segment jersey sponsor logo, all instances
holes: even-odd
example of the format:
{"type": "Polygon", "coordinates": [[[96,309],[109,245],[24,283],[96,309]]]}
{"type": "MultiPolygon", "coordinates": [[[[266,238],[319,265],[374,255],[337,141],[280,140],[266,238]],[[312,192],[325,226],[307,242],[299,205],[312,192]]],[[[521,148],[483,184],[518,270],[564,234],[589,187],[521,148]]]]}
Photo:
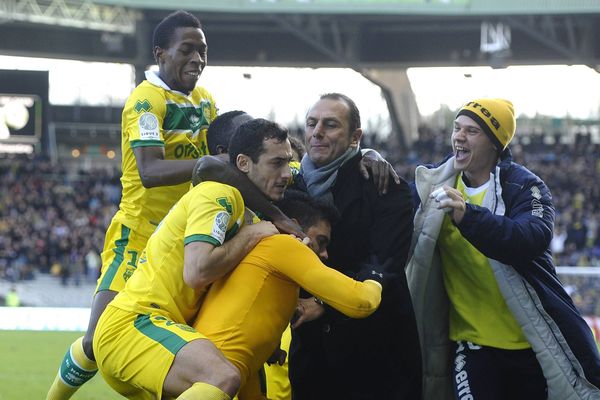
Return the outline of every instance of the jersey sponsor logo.
{"type": "Polygon", "coordinates": [[[160,136],[158,123],[158,119],[153,113],[146,112],[139,117],[138,123],[139,131],[141,140],[160,140],[160,136]]]}
{"type": "Polygon", "coordinates": [[[163,316],[153,316],[155,317],[151,317],[156,321],[164,321],[166,327],[174,326],[178,328],[187,332],[195,332],[195,329],[187,325],[179,323],[173,322],[175,321],[170,320],[163,316]]]}
{"type": "Polygon", "coordinates": [[[226,211],[220,211],[215,217],[213,224],[211,236],[218,240],[221,243],[223,243],[225,238],[226,233],[228,224],[231,217],[226,211]]]}
{"type": "Polygon", "coordinates": [[[190,143],[186,144],[181,144],[177,145],[174,152],[175,158],[179,159],[182,158],[199,158],[200,156],[200,152],[196,146],[190,143]]]}
{"type": "Polygon", "coordinates": [[[134,109],[138,114],[142,112],[147,112],[151,110],[152,109],[152,105],[151,104],[148,100],[144,99],[143,101],[137,100],[134,106],[134,109]]]}

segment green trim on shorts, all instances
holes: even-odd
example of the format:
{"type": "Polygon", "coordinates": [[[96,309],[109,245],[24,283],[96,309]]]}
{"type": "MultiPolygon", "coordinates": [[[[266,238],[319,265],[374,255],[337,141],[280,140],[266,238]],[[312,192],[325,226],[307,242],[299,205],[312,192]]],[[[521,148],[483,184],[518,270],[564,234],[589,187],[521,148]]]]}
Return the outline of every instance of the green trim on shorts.
{"type": "Polygon", "coordinates": [[[128,226],[122,225],[121,228],[121,238],[115,241],[116,246],[113,250],[115,254],[115,256],[113,260],[107,269],[98,287],[97,292],[108,290],[110,290],[110,286],[117,272],[119,267],[124,259],[124,255],[125,249],[129,241],[129,237],[131,230],[128,226]]]}
{"type": "MultiPolygon", "coordinates": [[[[166,349],[170,351],[174,356],[188,342],[177,335],[173,332],[163,328],[154,325],[150,319],[150,315],[138,315],[134,323],[135,328],[139,330],[143,334],[149,338],[161,344],[166,349]]],[[[167,321],[168,323],[173,321],[167,321]]]]}
{"type": "Polygon", "coordinates": [[[131,140],[130,143],[130,147],[133,148],[142,147],[159,146],[163,147],[165,146],[163,141],[159,140],[131,140]]]}
{"type": "Polygon", "coordinates": [[[218,240],[213,237],[209,235],[203,234],[196,234],[188,236],[184,239],[184,245],[186,245],[192,242],[195,242],[199,241],[203,242],[207,242],[214,245],[215,246],[221,246],[221,244],[218,240]]]}

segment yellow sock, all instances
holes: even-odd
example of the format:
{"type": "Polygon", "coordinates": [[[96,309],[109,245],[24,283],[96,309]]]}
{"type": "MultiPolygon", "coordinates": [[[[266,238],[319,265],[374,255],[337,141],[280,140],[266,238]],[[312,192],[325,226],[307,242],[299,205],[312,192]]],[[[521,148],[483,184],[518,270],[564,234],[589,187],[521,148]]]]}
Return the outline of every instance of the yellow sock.
{"type": "Polygon", "coordinates": [[[97,371],[97,366],[96,362],[89,359],[84,353],[82,342],[83,337],[80,337],[72,344],[66,353],[61,364],[58,372],[47,394],[46,400],[68,400],[81,386],[95,375],[97,371]]]}
{"type": "Polygon", "coordinates": [[[201,382],[197,382],[190,388],[181,394],[176,400],[194,400],[198,399],[207,400],[231,400],[230,396],[218,388],[212,385],[205,383],[201,382]]]}

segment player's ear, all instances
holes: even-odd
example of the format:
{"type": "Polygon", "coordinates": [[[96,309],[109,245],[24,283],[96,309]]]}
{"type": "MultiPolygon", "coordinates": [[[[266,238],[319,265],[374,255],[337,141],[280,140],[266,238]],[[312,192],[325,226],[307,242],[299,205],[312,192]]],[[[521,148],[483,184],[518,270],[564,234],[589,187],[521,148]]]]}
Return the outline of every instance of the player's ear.
{"type": "Polygon", "coordinates": [[[155,46],[153,50],[153,52],[154,58],[158,65],[160,66],[162,62],[163,52],[164,51],[161,47],[157,46],[155,46]]]}
{"type": "Polygon", "coordinates": [[[216,148],[216,154],[218,155],[223,154],[227,154],[227,150],[225,146],[221,145],[217,145],[216,148]]]}
{"type": "Polygon", "coordinates": [[[250,169],[251,161],[250,157],[246,155],[242,154],[238,154],[236,160],[236,165],[239,170],[245,173],[248,173],[250,169]]]}
{"type": "Polygon", "coordinates": [[[351,135],[351,142],[350,146],[353,147],[358,147],[363,133],[361,128],[357,128],[351,135]]]}

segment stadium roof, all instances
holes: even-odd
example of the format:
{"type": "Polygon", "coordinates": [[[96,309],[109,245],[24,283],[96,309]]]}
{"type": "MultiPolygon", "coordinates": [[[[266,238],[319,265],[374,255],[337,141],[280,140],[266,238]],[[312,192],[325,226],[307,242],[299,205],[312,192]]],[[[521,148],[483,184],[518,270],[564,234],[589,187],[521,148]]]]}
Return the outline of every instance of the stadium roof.
{"type": "Polygon", "coordinates": [[[501,1],[493,0],[205,0],[201,1],[193,0],[179,0],[166,2],[162,0],[96,0],[94,2],[136,8],[159,9],[181,8],[191,11],[265,13],[293,13],[312,14],[316,13],[331,14],[375,14],[379,15],[390,14],[450,15],[467,15],[550,14],[573,13],[595,13],[600,12],[600,3],[595,0],[505,0],[501,1]]]}
{"type": "Polygon", "coordinates": [[[403,68],[415,66],[519,65],[532,64],[585,64],[595,67],[600,61],[600,0],[506,0],[502,1],[482,0],[242,0],[106,0],[86,1],[64,0],[5,0],[0,3],[0,54],[130,63],[141,69],[153,63],[150,43],[152,27],[170,11],[181,8],[190,10],[200,17],[208,39],[211,65],[310,66],[345,66],[360,70],[366,68],[403,68]],[[506,31],[510,46],[502,51],[482,52],[482,29],[486,25],[493,36],[506,31]]]}

